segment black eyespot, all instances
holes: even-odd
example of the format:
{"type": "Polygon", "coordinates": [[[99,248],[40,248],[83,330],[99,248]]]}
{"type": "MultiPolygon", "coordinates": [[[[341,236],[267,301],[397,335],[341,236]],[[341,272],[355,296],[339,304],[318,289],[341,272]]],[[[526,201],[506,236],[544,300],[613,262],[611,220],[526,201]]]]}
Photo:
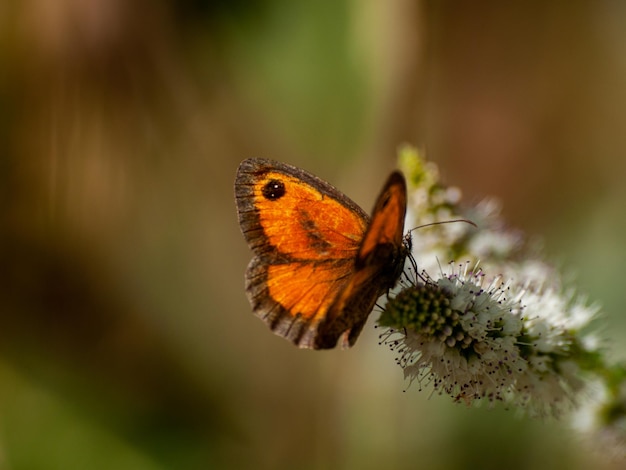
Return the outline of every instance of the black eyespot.
{"type": "Polygon", "coordinates": [[[281,198],[285,193],[285,186],[283,182],[279,180],[273,179],[266,183],[262,190],[262,193],[265,198],[269,200],[275,200],[281,198]]]}

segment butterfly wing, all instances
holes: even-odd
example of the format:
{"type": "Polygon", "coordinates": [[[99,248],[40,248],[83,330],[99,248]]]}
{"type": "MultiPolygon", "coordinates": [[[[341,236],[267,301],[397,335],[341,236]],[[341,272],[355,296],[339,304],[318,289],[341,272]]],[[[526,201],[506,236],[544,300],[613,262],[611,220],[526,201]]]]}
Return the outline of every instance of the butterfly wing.
{"type": "Polygon", "coordinates": [[[316,348],[333,348],[341,336],[343,348],[352,346],[358,337],[378,298],[394,286],[403,271],[405,260],[409,250],[405,245],[403,237],[406,208],[406,184],[403,175],[395,171],[389,177],[375,204],[371,221],[355,259],[355,272],[330,308],[327,315],[318,327],[315,343],[316,348]]]}
{"type": "Polygon", "coordinates": [[[254,254],[246,273],[246,291],[255,314],[265,321],[275,333],[290,340],[300,347],[316,347],[317,327],[354,277],[356,270],[355,263],[370,219],[361,208],[331,185],[305,171],[282,163],[261,159],[248,159],[240,164],[235,181],[235,192],[240,226],[243,234],[254,254]]]}

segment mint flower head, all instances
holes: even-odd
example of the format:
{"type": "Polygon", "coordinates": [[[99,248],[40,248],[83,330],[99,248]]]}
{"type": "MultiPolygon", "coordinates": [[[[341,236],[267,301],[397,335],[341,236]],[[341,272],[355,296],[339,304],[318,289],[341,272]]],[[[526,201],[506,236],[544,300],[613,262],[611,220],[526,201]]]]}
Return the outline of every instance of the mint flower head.
{"type": "MultiPolygon", "coordinates": [[[[577,377],[580,370],[572,356],[591,354],[579,344],[579,340],[565,322],[554,325],[550,317],[581,310],[581,304],[571,300],[569,304],[549,290],[530,291],[498,276],[490,280],[480,269],[470,269],[469,263],[459,266],[451,265],[435,279],[422,275],[423,279],[404,289],[389,301],[379,320],[379,325],[389,327],[381,336],[383,342],[399,353],[398,360],[408,379],[431,384],[435,390],[468,403],[481,400],[491,403],[502,402],[517,405],[539,415],[557,415],[574,403],[574,394],[584,383],[577,377]]],[[[587,310],[589,319],[593,318],[593,310],[587,310]]]]}
{"type": "MultiPolygon", "coordinates": [[[[400,161],[409,185],[409,213],[407,227],[469,218],[478,228],[465,224],[437,224],[415,231],[412,255],[414,262],[403,280],[401,288],[391,295],[378,320],[381,342],[397,353],[396,360],[409,383],[417,382],[420,389],[431,388],[434,392],[468,404],[485,402],[491,405],[500,403],[523,410],[533,416],[560,416],[575,409],[590,395],[589,384],[608,376],[620,378],[610,390],[626,390],[623,367],[606,365],[599,339],[589,331],[591,322],[597,317],[598,309],[564,286],[559,274],[523,236],[521,232],[510,229],[503,223],[497,202],[488,200],[472,208],[462,207],[460,190],[445,187],[440,183],[436,167],[422,159],[413,148],[406,147],[400,150],[400,161]]],[[[626,421],[626,406],[613,406],[613,416],[619,415],[622,421],[612,420],[612,441],[626,440],[626,426],[620,428],[626,421]]],[[[626,404],[625,394],[613,392],[613,403],[626,404]]]]}

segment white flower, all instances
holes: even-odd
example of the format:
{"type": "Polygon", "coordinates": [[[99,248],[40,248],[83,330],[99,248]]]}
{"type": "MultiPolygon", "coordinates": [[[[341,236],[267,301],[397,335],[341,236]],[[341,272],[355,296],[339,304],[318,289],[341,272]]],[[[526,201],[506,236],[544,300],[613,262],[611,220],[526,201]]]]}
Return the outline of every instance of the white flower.
{"type": "Polygon", "coordinates": [[[530,291],[497,277],[489,282],[482,271],[469,269],[467,264],[450,267],[447,272],[441,271],[439,279],[426,278],[426,282],[419,282],[401,291],[389,301],[379,320],[379,324],[391,328],[381,333],[382,342],[398,353],[398,362],[409,380],[431,384],[437,393],[444,393],[468,403],[483,399],[491,403],[502,401],[523,407],[531,414],[544,415],[558,415],[574,403],[574,393],[581,388],[580,369],[575,360],[585,350],[580,340],[572,334],[569,312],[574,310],[579,318],[593,318],[590,310],[581,316],[582,305],[575,302],[573,310],[566,299],[558,296],[552,290],[530,291]],[[553,309],[558,309],[558,321],[552,322],[553,309]]]}

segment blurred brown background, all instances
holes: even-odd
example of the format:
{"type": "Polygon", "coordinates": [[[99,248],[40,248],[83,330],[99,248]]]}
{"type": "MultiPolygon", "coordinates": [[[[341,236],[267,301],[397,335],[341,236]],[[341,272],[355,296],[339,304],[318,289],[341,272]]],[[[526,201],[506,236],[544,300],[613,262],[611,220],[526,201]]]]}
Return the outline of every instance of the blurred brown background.
{"type": "Polygon", "coordinates": [[[400,468],[457,469],[619,468],[586,451],[564,423],[519,419],[514,411],[469,408],[405,385],[391,354],[378,344],[372,321],[352,351],[304,352],[272,334],[251,312],[243,291],[243,273],[251,255],[237,226],[232,185],[238,162],[253,155],[297,164],[332,182],[369,210],[386,172],[394,167],[396,148],[405,141],[421,147],[440,167],[446,182],[461,187],[469,203],[491,194],[502,199],[507,220],[531,234],[545,237],[546,252],[569,273],[577,273],[576,284],[605,306],[601,330],[610,340],[614,359],[625,358],[622,271],[625,264],[626,4],[618,1],[554,2],[349,1],[223,0],[4,0],[0,6],[0,469],[400,468]]]}

